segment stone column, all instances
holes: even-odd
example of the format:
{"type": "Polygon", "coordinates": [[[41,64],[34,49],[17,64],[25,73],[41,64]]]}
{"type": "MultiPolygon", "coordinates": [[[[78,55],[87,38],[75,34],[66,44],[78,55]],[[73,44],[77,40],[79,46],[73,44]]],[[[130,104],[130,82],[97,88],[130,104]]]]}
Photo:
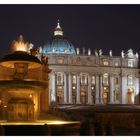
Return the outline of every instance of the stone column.
{"type": "Polygon", "coordinates": [[[67,75],[67,73],[64,73],[64,98],[63,103],[66,104],[67,102],[67,93],[68,89],[67,91],[67,85],[68,81],[66,80],[68,80],[67,75]]]}
{"type": "Polygon", "coordinates": [[[114,79],[113,75],[110,75],[110,99],[109,103],[112,104],[113,104],[114,100],[114,79]]]}
{"type": "Polygon", "coordinates": [[[80,104],[80,76],[81,75],[77,74],[77,84],[76,91],[77,89],[76,98],[76,104],[80,104]]]}
{"type": "Polygon", "coordinates": [[[54,72],[52,74],[52,82],[51,95],[51,101],[54,102],[56,101],[56,76],[54,72]]]}
{"type": "Polygon", "coordinates": [[[122,86],[121,84],[122,88],[122,94],[121,92],[122,96],[121,94],[122,101],[121,99],[122,103],[122,104],[126,104],[127,102],[127,76],[122,76],[122,84],[121,82],[122,86]]]}
{"type": "Polygon", "coordinates": [[[139,78],[136,77],[135,80],[135,84],[134,82],[135,86],[135,91],[136,95],[139,94],[139,78]]]}
{"type": "Polygon", "coordinates": [[[48,80],[49,78],[48,85],[49,83],[48,88],[48,93],[49,91],[48,95],[49,94],[48,96],[49,100],[49,104],[51,104],[52,98],[51,100],[52,88],[52,73],[49,73],[49,77],[48,80]]]}
{"type": "Polygon", "coordinates": [[[99,103],[102,104],[103,104],[102,91],[102,78],[103,80],[102,75],[100,75],[99,78],[99,103]]]}
{"type": "Polygon", "coordinates": [[[68,91],[69,95],[69,98],[68,103],[71,104],[72,104],[72,77],[70,72],[69,75],[69,79],[68,77],[69,81],[68,79],[69,86],[68,90],[69,88],[69,93],[68,91]]]}
{"type": "Polygon", "coordinates": [[[96,101],[95,99],[95,104],[99,104],[99,75],[96,75],[96,80],[95,84],[96,84],[95,90],[96,90],[95,92],[96,96],[95,94],[96,101]]]}
{"type": "Polygon", "coordinates": [[[135,80],[134,84],[135,88],[135,93],[134,91],[135,95],[135,103],[138,104],[139,104],[139,78],[136,77],[135,80]]]}
{"type": "Polygon", "coordinates": [[[87,104],[93,104],[92,100],[91,89],[91,75],[89,73],[88,78],[88,99],[87,104]]]}

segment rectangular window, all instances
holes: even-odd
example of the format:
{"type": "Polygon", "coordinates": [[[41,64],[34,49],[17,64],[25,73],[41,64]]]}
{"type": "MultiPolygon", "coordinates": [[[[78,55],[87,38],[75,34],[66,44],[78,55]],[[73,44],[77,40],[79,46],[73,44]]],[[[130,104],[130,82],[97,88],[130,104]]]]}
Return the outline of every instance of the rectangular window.
{"type": "Polygon", "coordinates": [[[76,75],[73,75],[72,78],[72,84],[76,84],[76,75]]]}
{"type": "Polygon", "coordinates": [[[109,78],[107,73],[103,75],[103,84],[107,86],[108,84],[109,86],[109,78]]]}
{"type": "Polygon", "coordinates": [[[95,76],[92,76],[91,80],[91,84],[94,85],[95,85],[95,76]]]}
{"type": "Polygon", "coordinates": [[[81,75],[81,84],[87,84],[87,76],[85,75],[81,75]]]}
{"type": "Polygon", "coordinates": [[[128,85],[133,85],[133,77],[132,76],[128,76],[128,85]]]}
{"type": "Polygon", "coordinates": [[[63,64],[64,62],[63,63],[63,58],[57,58],[57,64],[63,64]]]}
{"type": "Polygon", "coordinates": [[[76,64],[76,59],[74,57],[72,60],[72,64],[76,64]]]}
{"type": "Polygon", "coordinates": [[[133,60],[128,60],[128,67],[133,67],[133,60]]]}
{"type": "Polygon", "coordinates": [[[109,61],[107,59],[103,59],[103,64],[104,66],[108,66],[109,65],[109,61]]]}
{"type": "Polygon", "coordinates": [[[117,76],[115,79],[115,84],[118,85],[119,83],[119,78],[117,76]]]}
{"type": "Polygon", "coordinates": [[[115,62],[115,65],[116,67],[120,65],[119,64],[118,62],[115,62]]]}
{"type": "Polygon", "coordinates": [[[58,73],[57,76],[57,83],[58,85],[63,84],[63,74],[62,73],[58,73]]]}

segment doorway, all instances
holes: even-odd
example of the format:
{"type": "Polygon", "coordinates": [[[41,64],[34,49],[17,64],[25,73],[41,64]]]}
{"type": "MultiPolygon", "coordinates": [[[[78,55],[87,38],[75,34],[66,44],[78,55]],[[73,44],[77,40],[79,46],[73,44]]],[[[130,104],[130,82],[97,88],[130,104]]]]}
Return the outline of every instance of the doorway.
{"type": "Polygon", "coordinates": [[[128,89],[127,96],[127,104],[134,104],[134,88],[133,87],[129,87],[128,89]]]}
{"type": "Polygon", "coordinates": [[[103,89],[102,97],[103,99],[103,104],[107,104],[109,100],[109,87],[108,86],[104,86],[103,89]]]}

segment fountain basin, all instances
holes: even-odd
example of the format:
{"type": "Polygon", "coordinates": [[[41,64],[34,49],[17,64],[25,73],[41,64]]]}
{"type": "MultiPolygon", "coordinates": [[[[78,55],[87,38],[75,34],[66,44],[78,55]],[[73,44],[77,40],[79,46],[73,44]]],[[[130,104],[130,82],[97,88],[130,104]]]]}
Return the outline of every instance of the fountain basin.
{"type": "Polygon", "coordinates": [[[35,120],[37,121],[15,122],[11,121],[11,122],[4,121],[0,121],[0,133],[1,135],[12,136],[40,136],[47,135],[52,136],[50,135],[56,136],[69,135],[79,135],[80,123],[81,122],[75,121],[70,121],[52,120],[35,120]]]}

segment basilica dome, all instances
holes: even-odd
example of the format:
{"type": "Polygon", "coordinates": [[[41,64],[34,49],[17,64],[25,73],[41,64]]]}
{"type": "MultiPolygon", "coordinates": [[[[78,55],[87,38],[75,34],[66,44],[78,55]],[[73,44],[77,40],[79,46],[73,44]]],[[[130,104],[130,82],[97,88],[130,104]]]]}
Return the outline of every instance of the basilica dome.
{"type": "Polygon", "coordinates": [[[58,20],[57,27],[55,28],[54,35],[54,36],[51,41],[46,43],[48,44],[44,45],[43,49],[43,53],[46,54],[57,54],[55,55],[60,54],[69,54],[67,55],[72,54],[76,54],[75,49],[73,45],[70,41],[65,38],[64,39],[63,32],[63,31],[61,27],[60,28],[60,24],[58,20]]]}

